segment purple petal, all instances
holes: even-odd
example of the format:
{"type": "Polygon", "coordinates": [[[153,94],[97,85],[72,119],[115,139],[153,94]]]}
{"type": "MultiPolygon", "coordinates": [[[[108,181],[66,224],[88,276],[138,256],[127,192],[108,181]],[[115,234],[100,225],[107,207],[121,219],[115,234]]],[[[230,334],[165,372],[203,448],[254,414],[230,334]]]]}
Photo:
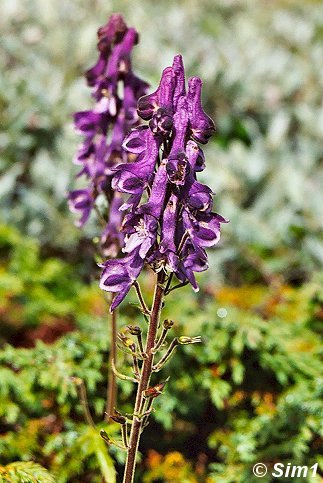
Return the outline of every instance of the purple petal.
{"type": "Polygon", "coordinates": [[[141,206],[139,210],[140,213],[147,213],[152,215],[157,219],[159,218],[162,212],[165,198],[166,194],[167,184],[167,174],[166,169],[167,161],[163,160],[160,165],[155,175],[149,199],[149,201],[141,206]]]}
{"type": "Polygon", "coordinates": [[[170,155],[167,161],[167,172],[168,178],[170,182],[176,185],[184,185],[187,176],[189,172],[189,164],[186,156],[184,152],[181,152],[176,155],[170,155]]]}
{"type": "Polygon", "coordinates": [[[193,139],[203,144],[206,144],[215,131],[215,127],[213,122],[211,118],[205,113],[202,106],[201,97],[202,82],[200,78],[194,77],[188,80],[188,94],[187,96],[189,117],[192,134],[193,139]]]}
{"type": "Polygon", "coordinates": [[[220,223],[225,223],[228,221],[219,215],[215,213],[210,213],[198,212],[195,217],[185,209],[183,211],[183,217],[184,225],[186,229],[189,234],[191,239],[194,246],[207,247],[213,246],[219,241],[220,237],[220,223]]]}
{"type": "Polygon", "coordinates": [[[143,267],[144,261],[139,257],[138,250],[134,251],[122,259],[107,260],[102,266],[104,269],[101,276],[100,283],[100,288],[106,291],[119,294],[114,299],[109,311],[113,311],[123,300],[129,291],[133,283],[139,275],[143,267]]]}
{"type": "Polygon", "coordinates": [[[173,102],[172,104],[173,95],[175,84],[175,80],[173,70],[171,67],[167,67],[163,72],[161,78],[160,83],[157,89],[154,93],[146,95],[140,98],[138,102],[138,113],[141,118],[145,120],[150,120],[155,112],[156,113],[159,108],[166,108],[171,114],[173,107],[173,102]]]}
{"type": "Polygon", "coordinates": [[[185,96],[185,74],[182,56],[177,54],[174,58],[172,67],[175,75],[175,86],[173,98],[173,102],[174,110],[176,110],[180,97],[185,96]]]}
{"type": "Polygon", "coordinates": [[[132,130],[128,135],[124,140],[122,145],[123,149],[127,150],[127,151],[135,154],[139,154],[143,152],[146,148],[147,142],[148,126],[140,126],[132,130]]]}
{"type": "Polygon", "coordinates": [[[77,222],[77,226],[83,226],[89,218],[94,201],[93,196],[91,189],[81,189],[75,190],[70,192],[68,196],[68,202],[70,210],[75,213],[81,214],[81,219],[77,222]]]}

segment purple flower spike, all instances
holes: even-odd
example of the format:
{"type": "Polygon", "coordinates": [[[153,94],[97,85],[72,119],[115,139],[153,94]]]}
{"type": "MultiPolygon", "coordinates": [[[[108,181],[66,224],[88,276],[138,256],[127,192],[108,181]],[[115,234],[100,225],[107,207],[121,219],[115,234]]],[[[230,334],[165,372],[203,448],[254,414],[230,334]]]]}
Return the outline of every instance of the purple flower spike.
{"type": "Polygon", "coordinates": [[[120,191],[131,194],[136,197],[128,201],[128,206],[137,206],[149,178],[153,173],[159,147],[150,131],[149,147],[143,134],[139,145],[131,152],[130,141],[127,151],[122,147],[126,133],[138,125],[137,100],[147,93],[148,84],[135,75],[132,70],[131,59],[132,48],[138,43],[138,34],[134,28],[128,28],[121,14],[113,14],[105,25],[98,30],[98,42],[97,46],[99,53],[98,61],[85,75],[95,103],[92,110],[78,112],[74,114],[75,130],[84,137],[73,162],[82,166],[77,176],[86,176],[88,187],[71,192],[68,197],[70,209],[82,215],[78,225],[84,225],[88,219],[99,195],[106,198],[108,209],[102,217],[108,221],[101,238],[102,253],[107,256],[116,256],[120,249],[124,244],[124,236],[120,230],[125,213],[120,209],[125,200],[113,191],[112,182],[115,166],[120,166],[113,183],[120,191]],[[139,154],[144,152],[153,159],[142,158],[137,162],[135,170],[131,161],[135,161],[132,152],[139,154]]]}
{"type": "Polygon", "coordinates": [[[122,228],[125,238],[125,245],[122,252],[128,254],[118,262],[105,262],[101,285],[104,289],[118,294],[112,306],[112,310],[122,301],[139,274],[144,264],[148,264],[155,272],[164,271],[166,279],[171,283],[170,274],[174,275],[182,282],[189,282],[195,291],[199,289],[193,273],[206,270],[208,266],[205,248],[213,246],[220,241],[220,224],[228,222],[221,216],[212,212],[213,194],[212,189],[196,180],[197,174],[205,168],[204,154],[198,143],[205,144],[215,129],[213,122],[205,113],[201,104],[201,91],[202,83],[199,78],[189,79],[187,95],[185,87],[185,77],[182,57],[178,55],[174,59],[172,67],[164,69],[159,86],[155,92],[139,99],[137,108],[139,116],[148,121],[148,125],[132,129],[123,142],[123,147],[133,158],[138,157],[133,162],[120,164],[113,171],[112,187],[120,192],[125,192],[131,195],[127,202],[122,205],[120,209],[126,212],[122,228]]]}
{"type": "Polygon", "coordinates": [[[206,144],[215,131],[215,127],[214,123],[210,117],[204,112],[201,101],[201,95],[202,83],[201,79],[197,77],[194,77],[188,80],[188,94],[187,98],[188,102],[188,108],[189,116],[193,139],[203,144],[206,144]]]}

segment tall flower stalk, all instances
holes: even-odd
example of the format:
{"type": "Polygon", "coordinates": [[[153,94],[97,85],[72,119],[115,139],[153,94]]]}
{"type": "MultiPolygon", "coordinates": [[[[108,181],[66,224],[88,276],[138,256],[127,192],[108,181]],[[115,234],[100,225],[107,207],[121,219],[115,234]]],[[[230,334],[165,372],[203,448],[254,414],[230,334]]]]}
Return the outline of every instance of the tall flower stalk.
{"type": "MultiPolygon", "coordinates": [[[[94,105],[92,109],[75,113],[74,120],[76,130],[83,138],[73,162],[82,166],[77,176],[86,178],[87,185],[83,188],[71,191],[68,196],[68,200],[71,211],[79,214],[78,226],[83,226],[89,219],[91,212],[95,212],[102,229],[100,240],[100,251],[103,256],[116,257],[124,245],[124,237],[120,229],[123,218],[123,212],[118,209],[123,203],[123,195],[115,191],[111,186],[113,172],[113,168],[120,163],[128,162],[131,157],[122,147],[123,139],[130,129],[139,123],[139,119],[136,109],[138,98],[147,92],[148,85],[133,73],[131,62],[132,49],[138,43],[138,34],[134,28],[128,28],[121,14],[113,14],[105,25],[98,30],[98,45],[99,57],[96,64],[85,73],[87,84],[91,88],[94,105]]],[[[114,372],[110,368],[109,375],[106,412],[111,414],[116,401],[116,385],[114,372]]],[[[110,367],[112,359],[116,359],[115,347],[117,328],[117,317],[115,311],[111,317],[111,334],[110,367]]]]}
{"type": "MultiPolygon", "coordinates": [[[[167,334],[173,322],[166,320],[161,324],[161,311],[166,296],[172,291],[190,283],[194,290],[198,292],[198,285],[194,274],[208,269],[206,248],[216,244],[220,237],[220,224],[227,221],[219,214],[212,212],[213,198],[212,190],[197,180],[197,173],[205,168],[204,154],[199,144],[206,144],[215,130],[214,123],[202,108],[201,97],[202,80],[197,77],[190,78],[186,87],[182,56],[176,55],[172,65],[164,70],[157,91],[139,98],[137,107],[138,115],[148,123],[132,129],[123,142],[124,151],[133,156],[132,162],[118,164],[113,170],[114,174],[111,185],[116,192],[130,195],[119,210],[125,213],[121,231],[124,236],[123,257],[107,260],[102,266],[103,270],[100,283],[101,289],[116,294],[109,309],[113,312],[124,299],[133,286],[136,290],[143,313],[149,320],[145,346],[143,347],[141,327],[128,326],[129,338],[123,331],[119,335],[119,339],[132,361],[133,377],[119,374],[114,364],[115,373],[122,379],[130,379],[138,385],[133,415],[131,421],[118,413],[113,417],[122,425],[123,447],[128,451],[123,483],[131,483],[134,479],[136,460],[141,433],[147,424],[154,400],[162,391],[167,381],[151,384],[152,374],[160,371],[173,354],[177,346],[200,342],[201,338],[184,336],[173,339],[165,353],[156,362],[155,357],[164,347],[167,334]],[[156,273],[153,303],[150,310],[144,300],[137,280],[145,265],[149,267],[156,273]],[[130,437],[126,427],[130,422],[131,426],[130,437]]],[[[101,435],[110,442],[104,430],[101,435]]]]}

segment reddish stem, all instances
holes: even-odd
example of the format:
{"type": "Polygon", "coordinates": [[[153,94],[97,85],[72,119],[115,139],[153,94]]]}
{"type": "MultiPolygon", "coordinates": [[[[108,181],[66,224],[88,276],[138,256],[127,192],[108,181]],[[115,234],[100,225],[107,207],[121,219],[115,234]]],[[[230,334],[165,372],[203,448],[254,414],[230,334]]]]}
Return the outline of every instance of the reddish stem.
{"type": "MultiPolygon", "coordinates": [[[[107,396],[106,409],[105,420],[110,421],[109,415],[114,413],[113,409],[116,405],[117,389],[117,385],[116,376],[112,368],[112,359],[116,363],[117,352],[116,348],[117,334],[117,312],[118,311],[114,310],[111,315],[111,339],[109,361],[108,383],[107,392],[107,396]]],[[[113,296],[111,301],[112,303],[113,296]]]]}
{"type": "Polygon", "coordinates": [[[148,389],[151,376],[154,356],[152,349],[154,348],[158,329],[165,287],[163,286],[164,280],[164,276],[163,272],[159,272],[156,283],[153,303],[149,322],[145,352],[146,352],[147,356],[143,363],[137,391],[134,413],[133,422],[131,431],[126,464],[124,475],[123,483],[133,483],[135,472],[136,460],[142,428],[142,419],[140,416],[143,409],[144,401],[143,392],[148,389]]]}

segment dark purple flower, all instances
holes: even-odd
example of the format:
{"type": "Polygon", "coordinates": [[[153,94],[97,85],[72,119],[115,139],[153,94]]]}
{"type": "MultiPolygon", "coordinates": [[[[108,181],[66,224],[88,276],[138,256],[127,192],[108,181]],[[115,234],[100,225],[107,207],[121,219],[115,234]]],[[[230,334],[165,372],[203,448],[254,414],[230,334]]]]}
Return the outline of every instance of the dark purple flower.
{"type": "Polygon", "coordinates": [[[220,238],[220,223],[226,223],[227,221],[222,216],[215,213],[198,212],[194,215],[185,208],[183,211],[183,222],[185,229],[189,236],[194,246],[206,247],[210,247],[216,244],[220,238]]]}
{"type": "Polygon", "coordinates": [[[131,253],[136,248],[138,248],[138,254],[144,260],[150,248],[152,247],[156,240],[158,224],[157,219],[153,216],[149,214],[137,215],[128,214],[124,221],[123,229],[127,234],[125,237],[125,246],[122,250],[126,253],[131,253]]]}
{"type": "Polygon", "coordinates": [[[114,299],[109,310],[112,311],[118,306],[128,293],[133,283],[138,277],[144,265],[144,261],[138,254],[138,249],[135,250],[122,259],[110,259],[100,266],[104,269],[101,276],[100,284],[100,288],[106,291],[119,294],[114,299]]]}
{"type": "Polygon", "coordinates": [[[82,111],[74,114],[74,122],[76,131],[80,134],[93,137],[95,135],[100,131],[104,132],[106,125],[107,121],[103,115],[99,112],[91,111],[82,111]]]}
{"type": "MultiPolygon", "coordinates": [[[[144,149],[135,162],[122,164],[115,168],[115,174],[112,183],[113,189],[126,193],[135,194],[142,194],[145,188],[153,175],[154,169],[158,155],[160,143],[158,141],[153,135],[150,130],[141,130],[137,132],[141,134],[144,140],[145,147],[144,149]]],[[[137,131],[133,131],[130,135],[135,135],[137,131]]],[[[138,150],[142,147],[133,149],[138,152],[138,150]]],[[[125,140],[124,145],[129,138],[129,137],[125,140]]],[[[128,145],[132,141],[128,140],[128,145]]],[[[135,138],[132,138],[133,143],[135,138]]],[[[128,150],[132,148],[127,147],[128,150]]]]}
{"type": "Polygon", "coordinates": [[[176,238],[176,228],[178,221],[178,214],[179,204],[178,197],[174,194],[172,194],[169,199],[163,214],[162,227],[162,234],[161,241],[159,247],[160,260],[164,261],[163,262],[163,268],[171,272],[175,272],[177,268],[178,262],[178,257],[176,254],[177,250],[175,236],[176,238]]]}
{"type": "Polygon", "coordinates": [[[142,205],[136,214],[131,213],[125,217],[123,228],[123,231],[127,234],[125,238],[126,245],[123,251],[127,252],[131,252],[134,248],[139,247],[139,256],[144,259],[148,252],[155,242],[157,236],[158,222],[162,209],[165,196],[166,180],[167,180],[166,169],[166,164],[164,160],[161,164],[155,176],[151,191],[151,194],[148,202],[142,205]]]}
{"type": "Polygon", "coordinates": [[[165,108],[158,108],[158,109],[151,119],[149,123],[149,127],[153,133],[153,134],[158,135],[167,136],[171,132],[173,125],[173,118],[171,112],[165,108]]]}
{"type": "Polygon", "coordinates": [[[194,77],[188,80],[188,93],[187,97],[188,107],[188,111],[191,129],[191,133],[194,140],[203,144],[206,144],[215,131],[215,127],[214,123],[210,117],[204,112],[201,101],[201,95],[202,83],[201,79],[197,77],[194,77]]]}
{"type": "MultiPolygon", "coordinates": [[[[69,205],[72,211],[80,213],[81,218],[78,224],[83,225],[88,219],[91,211],[96,204],[97,196],[106,197],[108,209],[104,216],[108,221],[101,238],[102,250],[106,256],[115,256],[123,243],[123,235],[120,230],[124,214],[120,209],[124,201],[121,195],[116,195],[111,185],[115,166],[134,161],[133,156],[122,147],[125,136],[132,128],[138,125],[137,102],[140,97],[147,93],[148,84],[135,75],[132,70],[131,59],[132,48],[138,43],[138,34],[134,28],[128,28],[121,14],[113,14],[105,25],[98,30],[98,45],[99,57],[97,63],[85,73],[87,82],[92,89],[92,95],[95,102],[92,110],[78,112],[74,114],[74,122],[76,131],[84,137],[73,162],[82,166],[78,176],[86,177],[88,187],[80,190],[72,191],[69,195],[69,205]]],[[[132,176],[131,165],[120,176],[120,184],[117,183],[117,174],[113,183],[127,193],[137,193],[136,184],[137,174],[141,172],[138,158],[137,173],[132,176]]],[[[155,144],[154,135],[150,133],[151,143],[150,151],[152,155],[155,144]]],[[[151,160],[148,177],[153,173],[155,160],[151,160]]],[[[145,187],[145,183],[139,180],[141,194],[145,187]]],[[[131,206],[138,205],[140,198],[131,201],[131,206]]],[[[159,145],[155,149],[155,156],[157,157],[159,145]]],[[[147,159],[142,159],[147,172],[146,164],[147,159]]],[[[145,141],[143,149],[148,149],[145,141]]]]}
{"type": "Polygon", "coordinates": [[[203,271],[208,268],[206,248],[217,244],[220,238],[220,225],[227,221],[221,216],[212,212],[213,194],[211,189],[196,179],[197,173],[205,168],[205,158],[202,150],[197,143],[205,144],[215,129],[213,121],[204,112],[201,102],[201,80],[197,78],[190,78],[186,95],[184,69],[181,56],[176,56],[172,66],[164,69],[159,86],[154,93],[141,97],[138,102],[138,113],[142,119],[149,121],[147,125],[132,129],[123,142],[123,148],[136,159],[129,163],[123,163],[114,168],[112,187],[118,191],[131,194],[130,199],[120,207],[126,212],[122,228],[125,238],[123,252],[127,254],[123,259],[106,262],[101,284],[102,289],[119,293],[113,303],[112,310],[123,300],[145,263],[149,264],[155,272],[163,270],[167,277],[174,273],[180,281],[191,283],[195,291],[199,289],[193,273],[203,271]]]}
{"type": "Polygon", "coordinates": [[[139,154],[146,150],[147,146],[147,136],[150,136],[148,126],[140,126],[132,130],[124,140],[122,147],[127,151],[134,154],[139,154]]]}
{"type": "Polygon", "coordinates": [[[198,292],[199,288],[194,275],[194,272],[201,272],[207,270],[208,266],[207,255],[204,249],[198,247],[194,247],[191,242],[187,242],[184,246],[182,252],[181,257],[176,273],[177,277],[183,282],[187,280],[190,282],[194,290],[194,291],[198,292]]]}
{"type": "Polygon", "coordinates": [[[154,93],[144,96],[139,99],[137,107],[139,116],[145,120],[150,120],[153,116],[160,108],[164,109],[170,113],[172,113],[173,106],[172,101],[174,89],[175,82],[175,78],[173,70],[171,67],[168,67],[163,71],[160,83],[157,89],[154,93]]]}

